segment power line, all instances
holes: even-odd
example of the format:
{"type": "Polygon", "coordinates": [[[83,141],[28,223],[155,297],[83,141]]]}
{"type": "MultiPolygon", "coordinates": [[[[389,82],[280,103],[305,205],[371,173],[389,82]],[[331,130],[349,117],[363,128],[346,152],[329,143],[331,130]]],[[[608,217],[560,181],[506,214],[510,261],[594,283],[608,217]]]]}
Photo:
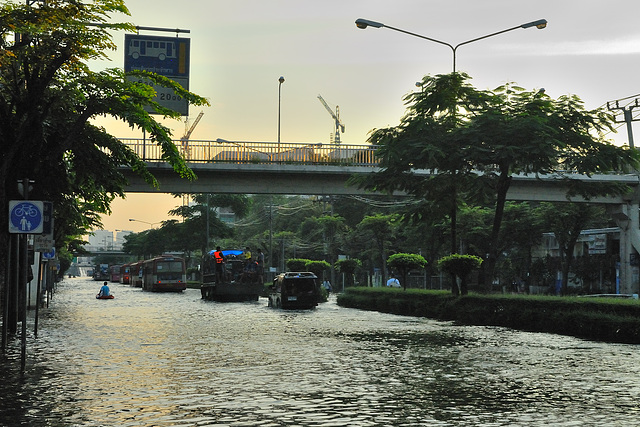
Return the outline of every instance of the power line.
{"type": "MultiPolygon", "coordinates": [[[[636,94],[634,101],[625,105],[621,106],[620,104],[620,100],[615,100],[615,106],[612,106],[613,103],[607,102],[607,108],[611,111],[622,111],[624,119],[624,121],[619,121],[615,119],[616,123],[626,123],[628,138],[629,147],[633,149],[634,148],[634,144],[632,126],[632,121],[637,121],[633,115],[633,108],[640,107],[640,103],[638,98],[636,94]]],[[[624,99],[630,99],[630,97],[624,99]]]]}

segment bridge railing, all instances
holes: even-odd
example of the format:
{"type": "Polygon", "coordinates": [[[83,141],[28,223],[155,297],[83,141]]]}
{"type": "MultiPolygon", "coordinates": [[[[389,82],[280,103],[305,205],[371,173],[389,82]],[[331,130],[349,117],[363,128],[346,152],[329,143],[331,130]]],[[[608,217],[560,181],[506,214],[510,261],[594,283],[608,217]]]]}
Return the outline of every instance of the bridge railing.
{"type": "MultiPolygon", "coordinates": [[[[200,163],[218,162],[233,163],[254,163],[258,164],[273,163],[338,165],[365,166],[378,166],[378,162],[374,155],[376,147],[371,145],[359,145],[311,143],[287,143],[210,140],[191,140],[186,143],[176,139],[174,143],[189,162],[200,163]]],[[[124,138],[120,140],[145,161],[162,161],[162,149],[150,140],[131,138],[124,138]]]]}

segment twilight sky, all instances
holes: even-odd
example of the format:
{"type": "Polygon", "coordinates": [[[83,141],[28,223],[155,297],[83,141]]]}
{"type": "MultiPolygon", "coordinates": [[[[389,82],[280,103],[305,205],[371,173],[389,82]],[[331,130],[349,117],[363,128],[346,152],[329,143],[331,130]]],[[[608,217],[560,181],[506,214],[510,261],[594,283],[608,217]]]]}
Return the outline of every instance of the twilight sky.
{"type": "MultiPolygon", "coordinates": [[[[534,2],[514,0],[326,0],[319,1],[289,0],[182,0],[127,0],[132,17],[114,17],[140,26],[189,29],[191,33],[180,35],[191,39],[190,90],[211,100],[211,108],[191,107],[191,121],[203,110],[205,114],[190,138],[208,140],[277,141],[278,77],[283,76],[281,107],[281,141],[286,142],[329,142],[334,129],[333,120],[317,98],[320,93],[332,108],[338,105],[346,131],[341,137],[343,144],[363,144],[372,129],[397,125],[405,110],[402,99],[424,75],[447,73],[452,70],[452,53],[449,47],[384,28],[357,29],[354,22],[357,18],[365,18],[455,45],[461,42],[543,18],[549,22],[546,29],[519,29],[461,46],[456,53],[456,68],[469,74],[478,89],[492,89],[506,82],[514,82],[527,89],[545,88],[547,95],[556,98],[564,94],[575,94],[584,100],[587,108],[595,108],[620,98],[623,106],[640,93],[640,28],[637,24],[640,8],[638,0],[539,0],[534,2]]],[[[130,217],[153,223],[165,219],[167,210],[181,202],[166,196],[128,195],[127,200],[114,203],[114,213],[103,221],[106,229],[143,230],[147,225],[128,221],[130,217]]],[[[123,66],[123,34],[115,34],[119,49],[111,54],[112,62],[92,63],[94,69],[123,66]]],[[[135,137],[141,136],[116,122],[104,121],[104,125],[116,136],[135,137]]],[[[185,132],[185,123],[168,122],[177,139],[185,132]]],[[[621,144],[628,142],[624,125],[612,139],[621,144]]],[[[176,34],[142,31],[141,34],[171,36],[176,34]]]]}

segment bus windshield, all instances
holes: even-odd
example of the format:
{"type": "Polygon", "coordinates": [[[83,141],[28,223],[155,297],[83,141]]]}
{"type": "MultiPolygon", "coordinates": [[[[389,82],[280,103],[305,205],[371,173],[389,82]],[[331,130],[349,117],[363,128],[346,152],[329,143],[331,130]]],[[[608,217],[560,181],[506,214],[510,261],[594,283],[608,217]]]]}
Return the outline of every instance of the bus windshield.
{"type": "Polygon", "coordinates": [[[156,268],[158,273],[165,272],[182,272],[183,270],[183,263],[180,261],[159,261],[156,268]]]}

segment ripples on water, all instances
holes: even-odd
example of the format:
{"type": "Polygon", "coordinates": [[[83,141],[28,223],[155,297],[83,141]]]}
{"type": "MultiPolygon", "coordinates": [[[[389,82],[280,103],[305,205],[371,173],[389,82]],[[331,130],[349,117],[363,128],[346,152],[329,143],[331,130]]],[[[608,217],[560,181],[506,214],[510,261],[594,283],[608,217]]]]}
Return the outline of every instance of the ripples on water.
{"type": "Polygon", "coordinates": [[[518,332],[500,328],[460,327],[448,323],[341,308],[333,300],[313,310],[289,312],[268,308],[265,299],[255,303],[216,303],[201,300],[197,289],[178,294],[149,293],[114,283],[115,300],[95,300],[98,283],[84,279],[69,279],[61,284],[49,308],[41,311],[38,338],[29,337],[26,375],[19,376],[19,340],[13,341],[2,363],[5,380],[1,383],[0,421],[3,425],[54,426],[427,426],[517,426],[638,425],[640,389],[640,359],[637,346],[597,343],[559,336],[518,332]]]}

